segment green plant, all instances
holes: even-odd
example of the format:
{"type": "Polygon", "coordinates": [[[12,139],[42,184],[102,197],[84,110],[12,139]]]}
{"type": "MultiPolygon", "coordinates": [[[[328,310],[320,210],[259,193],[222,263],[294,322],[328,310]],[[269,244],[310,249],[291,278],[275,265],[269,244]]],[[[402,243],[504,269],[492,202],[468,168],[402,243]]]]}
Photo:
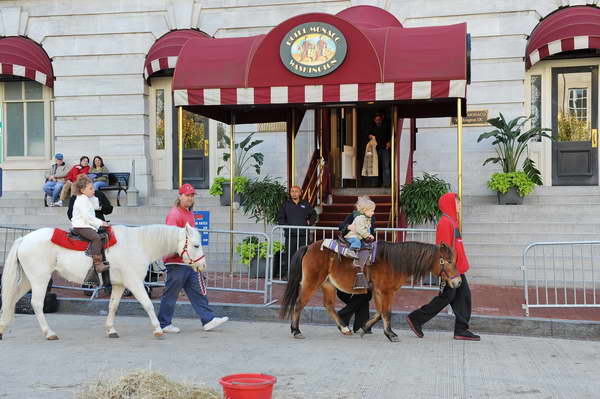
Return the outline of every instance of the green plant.
{"type": "MultiPolygon", "coordinates": [[[[532,117],[527,117],[521,116],[507,122],[501,112],[499,117],[487,120],[487,121],[497,129],[480,135],[477,142],[493,137],[492,145],[494,145],[497,156],[488,158],[484,161],[483,166],[490,162],[500,164],[504,173],[516,172],[521,158],[528,148],[528,142],[532,139],[540,139],[544,137],[551,139],[553,138],[545,132],[551,130],[534,127],[528,130],[524,130],[524,124],[528,122],[532,117]]],[[[535,165],[534,161],[527,157],[525,157],[524,168],[526,174],[532,182],[538,185],[542,184],[541,174],[535,165]]]]}
{"type": "Polygon", "coordinates": [[[490,189],[505,194],[512,187],[516,187],[521,196],[525,196],[532,192],[536,184],[529,178],[525,172],[521,171],[516,172],[502,173],[498,172],[493,174],[487,184],[490,189]]]}
{"type": "MultiPolygon", "coordinates": [[[[257,236],[251,236],[246,238],[236,246],[236,253],[240,256],[242,264],[249,265],[256,256],[260,259],[266,259],[268,254],[268,242],[264,241],[260,242],[257,236]]],[[[281,242],[277,241],[273,241],[273,255],[275,255],[282,251],[283,246],[281,242]]]]}
{"type": "Polygon", "coordinates": [[[420,178],[415,178],[412,183],[402,186],[400,196],[400,204],[409,224],[416,225],[428,223],[435,223],[441,215],[438,206],[438,199],[450,190],[450,184],[434,175],[426,173],[420,178]]]}
{"type": "Polygon", "coordinates": [[[266,233],[266,225],[276,223],[278,212],[287,197],[287,191],[285,187],[275,179],[273,179],[268,176],[260,180],[255,180],[248,183],[244,192],[244,196],[240,205],[244,213],[254,219],[257,223],[263,221],[264,230],[266,233]]]}
{"type": "MultiPolygon", "coordinates": [[[[235,155],[234,176],[244,176],[250,169],[254,169],[257,175],[259,175],[264,161],[264,154],[257,152],[252,152],[252,149],[263,142],[263,140],[252,140],[252,138],[256,132],[250,134],[239,143],[235,143],[235,155]]],[[[225,169],[231,173],[230,166],[230,152],[224,152],[222,158],[224,165],[217,168],[217,174],[220,174],[223,169],[225,169]]],[[[229,136],[223,136],[226,145],[231,151],[231,141],[229,136]]]]}
{"type": "MultiPolygon", "coordinates": [[[[209,190],[209,194],[213,196],[219,196],[224,193],[223,186],[224,183],[228,183],[229,179],[222,177],[216,177],[213,182],[209,190]]],[[[249,179],[243,176],[236,176],[234,179],[234,192],[238,194],[243,194],[249,182],[249,179]]]]}

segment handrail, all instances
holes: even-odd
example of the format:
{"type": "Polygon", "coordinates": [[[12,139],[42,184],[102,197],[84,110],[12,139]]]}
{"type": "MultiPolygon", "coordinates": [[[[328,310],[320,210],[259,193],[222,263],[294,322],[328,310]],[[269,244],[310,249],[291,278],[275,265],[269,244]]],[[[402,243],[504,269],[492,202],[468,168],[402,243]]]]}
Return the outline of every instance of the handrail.
{"type": "Polygon", "coordinates": [[[323,178],[324,160],[320,156],[319,151],[315,150],[312,156],[302,188],[303,193],[302,198],[308,202],[311,206],[315,206],[315,204],[320,203],[318,194],[320,193],[323,178]]]}

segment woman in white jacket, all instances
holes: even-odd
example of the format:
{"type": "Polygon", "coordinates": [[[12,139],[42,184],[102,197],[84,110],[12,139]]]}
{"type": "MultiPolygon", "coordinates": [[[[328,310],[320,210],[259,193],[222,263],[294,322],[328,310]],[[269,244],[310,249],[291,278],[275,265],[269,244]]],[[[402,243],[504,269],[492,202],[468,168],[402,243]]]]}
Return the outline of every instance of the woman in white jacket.
{"type": "Polygon", "coordinates": [[[93,268],[95,272],[91,270],[85,280],[93,280],[97,281],[97,277],[96,273],[101,273],[108,270],[109,266],[108,262],[103,262],[102,257],[102,241],[97,231],[102,226],[108,226],[108,223],[100,219],[95,216],[95,208],[99,208],[98,200],[94,195],[93,181],[85,175],[80,175],[74,185],[74,189],[77,196],[73,206],[73,215],[71,221],[74,232],[91,241],[90,251],[93,259],[93,268]]]}

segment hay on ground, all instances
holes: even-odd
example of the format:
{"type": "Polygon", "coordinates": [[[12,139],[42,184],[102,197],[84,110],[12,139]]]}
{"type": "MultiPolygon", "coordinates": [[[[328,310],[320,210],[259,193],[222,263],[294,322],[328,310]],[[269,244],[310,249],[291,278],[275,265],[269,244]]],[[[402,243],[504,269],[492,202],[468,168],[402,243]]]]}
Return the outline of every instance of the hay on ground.
{"type": "Polygon", "coordinates": [[[143,370],[139,370],[119,377],[111,377],[102,376],[87,386],[87,387],[79,396],[80,399],[163,399],[167,398],[172,399],[221,399],[220,393],[210,388],[194,384],[182,383],[171,380],[164,375],[155,371],[143,370]]]}

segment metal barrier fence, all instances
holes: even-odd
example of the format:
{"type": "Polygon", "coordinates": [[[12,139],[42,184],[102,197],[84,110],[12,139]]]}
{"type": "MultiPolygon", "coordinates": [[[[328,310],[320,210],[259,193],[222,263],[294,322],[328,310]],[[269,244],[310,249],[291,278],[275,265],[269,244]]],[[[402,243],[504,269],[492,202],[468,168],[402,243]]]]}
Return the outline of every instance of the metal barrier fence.
{"type": "MultiPolygon", "coordinates": [[[[206,274],[207,288],[214,290],[261,294],[264,303],[267,299],[268,278],[271,274],[269,253],[270,243],[269,237],[265,233],[222,230],[202,230],[207,235],[209,244],[203,248],[208,262],[206,274]]],[[[5,226],[0,226],[0,244],[1,254],[0,271],[4,264],[6,256],[14,241],[32,231],[34,229],[5,226]]],[[[150,264],[144,283],[150,296],[154,288],[164,287],[165,281],[165,270],[162,261],[158,260],[150,264]]],[[[53,277],[53,289],[82,292],[92,299],[96,298],[102,288],[91,288],[67,281],[55,273],[53,277]]]]}
{"type": "Polygon", "coordinates": [[[523,309],[527,317],[531,308],[600,307],[600,241],[575,241],[573,242],[538,242],[529,244],[523,251],[522,260],[524,299],[523,309]]]}

